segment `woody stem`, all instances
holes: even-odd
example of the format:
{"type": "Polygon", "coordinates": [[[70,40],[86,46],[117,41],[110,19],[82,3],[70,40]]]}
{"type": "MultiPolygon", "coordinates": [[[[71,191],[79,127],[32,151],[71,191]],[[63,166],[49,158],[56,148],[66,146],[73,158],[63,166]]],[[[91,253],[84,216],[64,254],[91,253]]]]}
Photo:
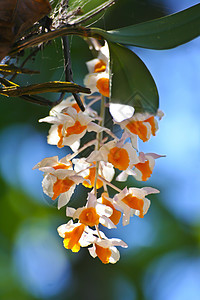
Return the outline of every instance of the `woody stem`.
{"type": "MultiPolygon", "coordinates": [[[[62,39],[63,50],[64,56],[64,62],[65,80],[68,82],[73,82],[73,75],[71,63],[71,57],[69,41],[68,36],[63,36],[62,39]]],[[[76,93],[72,93],[73,96],[80,108],[83,112],[85,110],[84,106],[81,100],[79,95],[76,93]]],[[[60,96],[61,100],[62,100],[62,95],[61,98],[60,96]]]]}

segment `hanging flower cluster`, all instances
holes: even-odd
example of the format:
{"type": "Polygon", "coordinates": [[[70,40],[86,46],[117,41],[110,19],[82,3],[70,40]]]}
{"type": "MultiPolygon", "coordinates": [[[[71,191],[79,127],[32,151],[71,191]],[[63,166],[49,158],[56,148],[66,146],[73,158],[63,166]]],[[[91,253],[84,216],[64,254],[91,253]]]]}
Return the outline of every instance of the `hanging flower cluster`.
{"type": "Polygon", "coordinates": [[[105,99],[109,96],[109,53],[107,44],[100,48],[98,58],[86,62],[89,72],[84,81],[85,85],[90,88],[93,94],[89,97],[83,96],[82,100],[86,108],[83,113],[71,96],[52,109],[48,117],[38,121],[52,124],[48,136],[48,143],[61,148],[68,145],[74,152],[59,160],[57,156],[44,159],[34,167],[45,173],[42,185],[44,193],[54,200],[58,199],[58,210],[66,205],[66,216],[72,219],[66,223],[58,227],[58,233],[63,239],[64,247],[78,253],[81,247],[87,247],[92,257],[97,257],[104,263],[116,263],[120,256],[117,246],[128,247],[124,241],[116,238],[109,238],[102,232],[103,226],[109,229],[116,228],[121,218],[123,225],[128,225],[131,217],[136,216],[143,218],[150,206],[149,194],[160,193],[157,189],[150,187],[137,188],[132,187],[121,190],[111,182],[117,172],[116,181],[126,181],[129,175],[140,181],[147,181],[152,174],[155,164],[155,160],[161,156],[157,154],[139,152],[138,145],[138,138],[144,142],[148,141],[151,136],[155,136],[158,129],[158,123],[155,117],[162,118],[160,110],[157,116],[151,115],[147,113],[134,113],[134,108],[127,105],[110,104],[109,107],[113,122],[121,128],[121,134],[118,138],[112,131],[105,126],[104,113],[108,106],[105,99]],[[88,197],[84,200],[79,193],[83,205],[77,209],[71,207],[71,198],[76,188],[80,184],[88,190],[88,197]],[[84,145],[81,140],[89,132],[93,132],[93,139],[84,145]],[[91,106],[97,106],[101,106],[99,115],[91,106]],[[88,148],[88,155],[83,158],[83,152],[88,148]]]}

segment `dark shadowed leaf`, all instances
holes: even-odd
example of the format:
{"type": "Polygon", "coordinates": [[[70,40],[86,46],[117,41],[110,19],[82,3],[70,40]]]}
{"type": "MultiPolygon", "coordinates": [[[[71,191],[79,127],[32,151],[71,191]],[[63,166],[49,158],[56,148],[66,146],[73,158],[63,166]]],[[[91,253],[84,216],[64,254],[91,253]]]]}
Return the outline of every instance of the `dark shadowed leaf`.
{"type": "Polygon", "coordinates": [[[111,72],[112,76],[111,81],[111,94],[110,101],[113,103],[117,103],[126,104],[134,107],[136,112],[148,112],[154,114],[156,114],[159,104],[159,99],[157,89],[154,81],[150,73],[145,65],[138,56],[129,49],[121,45],[109,42],[110,56],[111,56],[110,61],[111,72]]]}
{"type": "Polygon", "coordinates": [[[95,28],[92,29],[92,32],[100,35],[104,38],[109,41],[130,45],[153,49],[170,49],[185,43],[199,36],[200,34],[200,3],[187,9],[177,13],[164,17],[150,21],[130,26],[125,27],[107,32],[101,29],[95,28]]]}
{"type": "Polygon", "coordinates": [[[18,36],[27,29],[31,27],[35,22],[39,20],[45,15],[49,13],[51,9],[51,7],[48,0],[1,0],[0,15],[0,61],[7,55],[9,51],[11,46],[15,41],[18,36]]]}
{"type": "Polygon", "coordinates": [[[32,95],[49,92],[63,92],[78,93],[80,92],[89,94],[90,92],[89,88],[82,87],[74,83],[68,82],[54,81],[52,82],[48,82],[39,84],[35,84],[22,87],[14,85],[10,86],[0,89],[0,94],[7,96],[15,97],[25,95],[32,95]]]}
{"type": "Polygon", "coordinates": [[[16,74],[14,73],[19,74],[38,74],[39,72],[40,71],[36,71],[23,68],[19,68],[11,64],[11,65],[2,64],[2,66],[0,63],[0,73],[3,74],[16,74]]]}

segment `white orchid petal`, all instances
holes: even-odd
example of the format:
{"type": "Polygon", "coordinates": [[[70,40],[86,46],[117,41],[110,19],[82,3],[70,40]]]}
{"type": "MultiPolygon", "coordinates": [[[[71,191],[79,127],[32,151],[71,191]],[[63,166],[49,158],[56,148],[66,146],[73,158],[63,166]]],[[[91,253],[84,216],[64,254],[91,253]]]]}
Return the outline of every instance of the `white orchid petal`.
{"type": "Polygon", "coordinates": [[[100,62],[99,61],[99,60],[100,59],[96,58],[91,60],[87,62],[86,61],[86,65],[88,69],[89,73],[94,73],[95,69],[95,65],[100,62]]]}
{"type": "Polygon", "coordinates": [[[76,220],[74,219],[79,219],[79,217],[81,213],[85,208],[86,207],[81,207],[76,210],[75,211],[73,215],[73,219],[76,220]]]}
{"type": "Polygon", "coordinates": [[[130,222],[130,216],[128,216],[125,214],[123,214],[122,221],[123,226],[125,226],[129,224],[130,222]]]}
{"type": "Polygon", "coordinates": [[[161,158],[162,157],[166,157],[166,155],[161,155],[154,153],[146,153],[146,156],[150,156],[155,159],[161,158]]]}
{"type": "Polygon", "coordinates": [[[57,230],[60,236],[64,238],[65,238],[65,233],[73,230],[76,225],[72,223],[74,222],[71,220],[66,224],[63,224],[58,227],[57,230]]]}
{"type": "Polygon", "coordinates": [[[113,222],[108,218],[105,216],[101,216],[99,220],[99,221],[101,224],[109,229],[117,228],[113,222]]]}
{"type": "Polygon", "coordinates": [[[38,120],[40,121],[37,121],[41,123],[42,122],[46,122],[52,124],[60,124],[60,120],[55,116],[48,116],[46,117],[38,120]]]}
{"type": "Polygon", "coordinates": [[[79,149],[80,145],[80,141],[78,140],[76,141],[70,145],[69,145],[73,152],[75,152],[79,149]]]}
{"type": "Polygon", "coordinates": [[[74,185],[72,186],[71,186],[69,190],[66,192],[61,194],[58,199],[58,209],[62,208],[63,206],[67,205],[70,200],[71,197],[74,191],[75,187],[75,185],[74,185]]]}
{"type": "Polygon", "coordinates": [[[115,174],[115,170],[112,164],[107,162],[108,163],[103,162],[99,163],[101,164],[102,168],[103,177],[109,182],[111,182],[115,174]]]}
{"type": "Polygon", "coordinates": [[[135,168],[134,171],[135,172],[134,176],[137,181],[143,181],[143,174],[139,169],[135,168]]]}
{"type": "Polygon", "coordinates": [[[74,214],[76,211],[77,210],[71,207],[66,207],[66,216],[69,217],[73,218],[74,214]]]}
{"type": "Polygon", "coordinates": [[[88,239],[87,241],[87,237],[83,234],[85,233],[83,233],[79,241],[80,246],[82,247],[86,247],[90,245],[91,245],[91,243],[88,239]]]}
{"type": "Polygon", "coordinates": [[[142,152],[140,152],[139,155],[139,159],[141,163],[144,163],[146,159],[146,155],[142,152]]]}
{"type": "Polygon", "coordinates": [[[93,73],[86,75],[84,79],[84,85],[90,89],[92,93],[97,92],[98,92],[98,90],[96,86],[96,83],[98,79],[97,78],[97,74],[93,73]]]}
{"type": "Polygon", "coordinates": [[[132,106],[119,104],[114,103],[110,103],[109,108],[111,114],[115,122],[121,122],[127,119],[128,119],[133,116],[134,112],[134,108],[132,106]]]}
{"type": "Polygon", "coordinates": [[[102,48],[101,46],[98,56],[99,61],[100,60],[102,60],[107,64],[108,64],[109,54],[109,49],[108,44],[105,40],[105,44],[102,48]]]}
{"type": "Polygon", "coordinates": [[[114,210],[110,207],[100,203],[98,203],[96,204],[96,208],[97,214],[101,215],[99,216],[103,216],[103,215],[107,217],[110,217],[112,215],[113,211],[114,210]]]}
{"type": "Polygon", "coordinates": [[[128,175],[125,171],[123,171],[116,177],[116,181],[124,182],[127,181],[128,175]]]}
{"type": "Polygon", "coordinates": [[[97,257],[95,245],[93,245],[93,246],[88,248],[88,250],[90,254],[93,258],[96,258],[97,257]]]}
{"type": "Polygon", "coordinates": [[[96,196],[95,196],[93,192],[90,192],[88,195],[87,201],[87,205],[88,209],[90,207],[95,207],[97,202],[96,196]]]}
{"type": "Polygon", "coordinates": [[[144,187],[141,189],[145,192],[145,196],[149,194],[153,194],[160,193],[160,191],[154,188],[150,187],[144,187]]]}
{"type": "Polygon", "coordinates": [[[88,132],[92,132],[93,131],[98,133],[99,132],[103,131],[105,129],[103,127],[93,122],[91,122],[89,123],[87,128],[88,132]]]}
{"type": "Polygon", "coordinates": [[[93,150],[95,151],[92,151],[90,155],[87,157],[86,161],[90,163],[94,163],[92,162],[97,161],[95,162],[99,161],[104,160],[104,158],[101,152],[97,150],[93,150]]]}
{"type": "Polygon", "coordinates": [[[40,162],[33,167],[33,170],[39,168],[44,167],[55,166],[58,162],[58,156],[52,156],[54,157],[45,158],[40,162]]]}
{"type": "Polygon", "coordinates": [[[113,264],[117,262],[120,258],[120,253],[117,248],[113,246],[114,247],[110,247],[111,252],[111,256],[110,257],[109,262],[113,264]]]}
{"type": "Polygon", "coordinates": [[[128,246],[123,240],[116,238],[111,238],[110,240],[113,246],[120,246],[124,248],[127,248],[128,246]]]}
{"type": "Polygon", "coordinates": [[[150,206],[150,202],[151,203],[149,199],[145,198],[144,201],[145,199],[143,209],[143,214],[145,215],[147,212],[150,206]]]}
{"type": "Polygon", "coordinates": [[[53,197],[53,186],[54,184],[57,180],[58,179],[54,176],[50,174],[49,174],[45,175],[45,176],[42,182],[42,185],[44,193],[50,197],[53,197]]]}

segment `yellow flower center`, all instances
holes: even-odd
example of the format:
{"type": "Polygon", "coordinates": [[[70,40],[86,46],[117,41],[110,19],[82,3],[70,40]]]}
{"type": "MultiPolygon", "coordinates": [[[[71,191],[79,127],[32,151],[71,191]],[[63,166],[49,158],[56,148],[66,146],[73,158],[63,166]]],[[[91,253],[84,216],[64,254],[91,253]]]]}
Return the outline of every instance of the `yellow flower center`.
{"type": "Polygon", "coordinates": [[[102,262],[102,263],[106,264],[109,263],[109,259],[110,259],[112,253],[110,249],[108,248],[104,248],[96,244],[95,245],[96,249],[96,253],[99,258],[102,262]]]}
{"type": "Polygon", "coordinates": [[[112,208],[113,210],[113,211],[112,215],[108,218],[116,225],[118,224],[121,217],[121,212],[115,209],[111,202],[107,199],[105,197],[109,195],[107,193],[103,193],[102,196],[102,204],[103,204],[112,208]]]}
{"type": "Polygon", "coordinates": [[[63,179],[56,179],[58,180],[54,183],[53,187],[53,191],[54,195],[53,194],[52,200],[55,200],[60,194],[68,191],[74,183],[75,182],[68,178],[64,178],[66,179],[61,180],[63,179]]]}
{"type": "Polygon", "coordinates": [[[108,155],[108,161],[114,165],[114,167],[118,168],[120,170],[126,170],[128,168],[130,160],[129,157],[128,153],[125,149],[117,147],[113,147],[115,148],[110,149],[110,153],[108,155]]]}
{"type": "Polygon", "coordinates": [[[140,199],[131,195],[130,193],[129,195],[125,196],[122,200],[123,202],[131,208],[137,210],[141,211],[140,212],[139,218],[143,218],[144,214],[143,216],[143,207],[144,203],[143,199],[140,199]]]}
{"type": "Polygon", "coordinates": [[[96,212],[95,208],[93,207],[89,207],[91,208],[87,208],[82,211],[79,217],[80,222],[85,225],[87,226],[91,226],[92,227],[99,224],[99,216],[96,212]]]}
{"type": "Polygon", "coordinates": [[[82,224],[79,226],[75,227],[72,231],[68,232],[65,232],[65,237],[63,243],[65,248],[67,249],[71,249],[73,253],[74,252],[78,252],[80,250],[80,246],[79,241],[83,233],[85,227],[86,226],[82,224]]]}
{"type": "Polygon", "coordinates": [[[148,160],[143,163],[139,163],[135,165],[135,169],[136,167],[142,174],[142,181],[145,181],[150,178],[151,174],[152,174],[152,170],[151,170],[149,165],[149,161],[148,160]]]}
{"type": "Polygon", "coordinates": [[[99,91],[103,96],[108,97],[109,97],[109,79],[107,78],[99,78],[101,79],[97,80],[96,86],[99,91]]]}
{"type": "Polygon", "coordinates": [[[106,64],[101,60],[97,63],[96,64],[94,68],[94,73],[104,72],[106,69],[106,64]]]}

